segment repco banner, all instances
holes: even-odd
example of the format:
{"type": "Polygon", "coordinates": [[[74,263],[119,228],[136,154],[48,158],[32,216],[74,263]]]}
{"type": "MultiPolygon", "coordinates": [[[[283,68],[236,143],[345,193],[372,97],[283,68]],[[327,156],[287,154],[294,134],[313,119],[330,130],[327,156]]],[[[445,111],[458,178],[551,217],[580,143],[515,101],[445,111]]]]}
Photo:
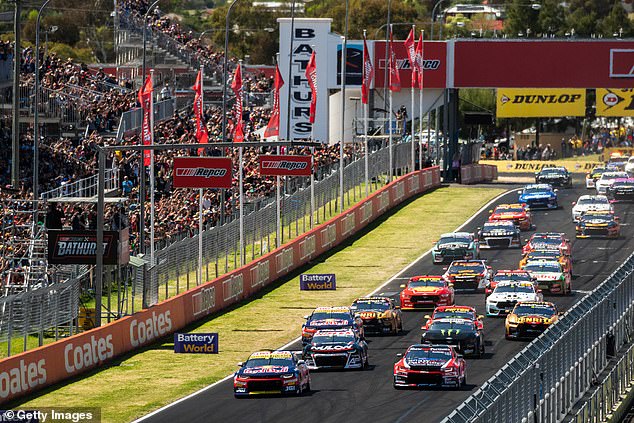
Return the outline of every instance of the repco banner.
{"type": "Polygon", "coordinates": [[[216,158],[182,157],[174,158],[173,181],[174,188],[231,188],[232,178],[232,162],[230,158],[216,158]]]}
{"type": "Polygon", "coordinates": [[[259,157],[260,174],[263,175],[288,176],[310,176],[311,170],[312,156],[290,155],[265,155],[259,157]]]}
{"type": "Polygon", "coordinates": [[[497,118],[524,117],[552,117],[575,116],[585,116],[586,96],[586,89],[497,89],[497,118]]]}

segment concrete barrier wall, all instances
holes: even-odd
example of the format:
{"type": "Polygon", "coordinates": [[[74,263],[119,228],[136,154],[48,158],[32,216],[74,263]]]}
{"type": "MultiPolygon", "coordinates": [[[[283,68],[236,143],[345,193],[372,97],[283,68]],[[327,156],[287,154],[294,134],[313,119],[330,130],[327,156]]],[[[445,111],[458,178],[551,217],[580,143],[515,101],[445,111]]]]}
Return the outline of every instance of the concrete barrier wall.
{"type": "Polygon", "coordinates": [[[461,184],[470,184],[482,182],[489,182],[493,180],[497,180],[498,176],[498,168],[495,166],[483,164],[472,164],[470,165],[462,166],[460,170],[461,172],[461,184]]]}

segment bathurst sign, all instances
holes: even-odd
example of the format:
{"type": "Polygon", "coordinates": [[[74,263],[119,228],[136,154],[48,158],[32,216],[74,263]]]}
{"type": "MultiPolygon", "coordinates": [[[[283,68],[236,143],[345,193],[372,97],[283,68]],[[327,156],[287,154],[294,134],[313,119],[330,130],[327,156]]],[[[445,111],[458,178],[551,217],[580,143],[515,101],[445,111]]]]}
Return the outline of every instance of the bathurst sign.
{"type": "MultiPolygon", "coordinates": [[[[51,264],[96,264],[96,230],[79,231],[48,230],[48,262],[51,264]]],[[[123,235],[121,241],[124,245],[119,246],[120,240],[120,232],[115,231],[104,231],[104,251],[103,262],[107,265],[126,264],[129,260],[128,229],[124,229],[121,233],[123,235]]]]}
{"type": "Polygon", "coordinates": [[[310,176],[311,170],[312,156],[290,155],[266,155],[259,157],[260,174],[263,175],[288,176],[310,176]]]}

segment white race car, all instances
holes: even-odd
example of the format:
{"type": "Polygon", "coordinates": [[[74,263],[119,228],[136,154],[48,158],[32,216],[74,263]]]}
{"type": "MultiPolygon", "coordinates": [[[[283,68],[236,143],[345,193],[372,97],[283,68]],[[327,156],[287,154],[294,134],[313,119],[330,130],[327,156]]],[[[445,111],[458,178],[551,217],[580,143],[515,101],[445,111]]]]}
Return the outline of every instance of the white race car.
{"type": "Polygon", "coordinates": [[[589,211],[605,211],[614,213],[614,206],[610,202],[606,195],[583,195],[575,202],[573,202],[572,214],[572,218],[574,222],[578,221],[581,215],[589,211]]]}
{"type": "Polygon", "coordinates": [[[633,156],[629,158],[626,164],[624,169],[630,176],[634,176],[634,156],[633,156]]]}
{"type": "Polygon", "coordinates": [[[524,301],[543,301],[543,294],[538,290],[533,282],[517,282],[505,281],[497,284],[492,294],[487,297],[486,302],[486,312],[488,316],[503,316],[511,312],[515,306],[517,302],[524,301]]]}
{"type": "Polygon", "coordinates": [[[598,179],[595,184],[597,194],[605,194],[609,186],[613,183],[615,179],[624,178],[628,178],[627,172],[621,171],[615,172],[606,172],[601,175],[601,178],[598,179]]]}

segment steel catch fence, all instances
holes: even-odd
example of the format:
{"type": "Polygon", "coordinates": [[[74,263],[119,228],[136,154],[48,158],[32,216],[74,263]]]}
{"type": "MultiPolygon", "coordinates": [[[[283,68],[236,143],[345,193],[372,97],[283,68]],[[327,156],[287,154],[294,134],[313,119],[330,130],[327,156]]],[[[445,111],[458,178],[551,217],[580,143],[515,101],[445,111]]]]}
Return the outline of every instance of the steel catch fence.
{"type": "MultiPolygon", "coordinates": [[[[607,367],[611,357],[632,341],[631,330],[634,319],[634,253],[599,286],[570,309],[557,322],[522,350],[445,419],[442,423],[491,422],[561,422],[591,388],[599,383],[599,376],[607,367]]],[[[614,402],[605,398],[612,386],[608,384],[602,387],[580,411],[586,418],[577,421],[589,422],[597,421],[614,402]]]]}

